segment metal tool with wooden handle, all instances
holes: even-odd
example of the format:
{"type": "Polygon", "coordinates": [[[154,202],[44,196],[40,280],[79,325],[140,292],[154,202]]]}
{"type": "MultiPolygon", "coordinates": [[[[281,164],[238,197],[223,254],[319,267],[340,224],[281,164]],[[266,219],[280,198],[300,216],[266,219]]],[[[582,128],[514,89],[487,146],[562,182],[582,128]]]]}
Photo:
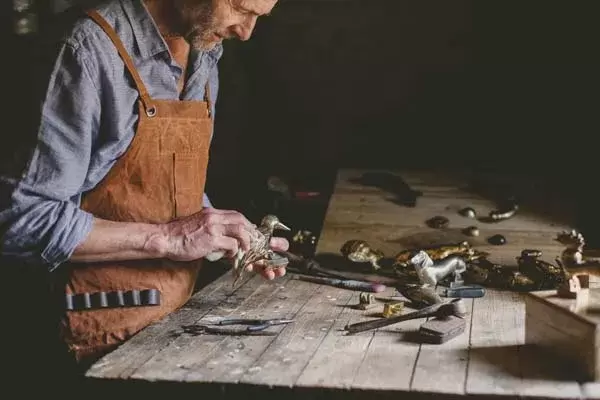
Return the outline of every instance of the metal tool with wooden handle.
{"type": "Polygon", "coordinates": [[[434,304],[411,313],[401,315],[388,318],[384,318],[351,324],[345,327],[345,331],[350,334],[358,333],[391,325],[401,322],[409,320],[434,316],[452,315],[463,316],[466,314],[466,309],[463,301],[459,298],[455,298],[447,302],[434,304]]]}

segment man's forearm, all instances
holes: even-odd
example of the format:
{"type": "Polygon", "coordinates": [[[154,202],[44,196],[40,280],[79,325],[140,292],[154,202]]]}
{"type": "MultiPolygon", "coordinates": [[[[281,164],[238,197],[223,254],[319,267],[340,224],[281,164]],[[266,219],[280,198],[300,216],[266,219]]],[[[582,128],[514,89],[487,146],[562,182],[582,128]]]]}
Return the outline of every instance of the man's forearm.
{"type": "Polygon", "coordinates": [[[79,262],[90,262],[113,261],[131,260],[160,258],[165,256],[166,235],[163,226],[154,224],[110,221],[95,218],[93,227],[86,240],[77,247],[71,256],[70,261],[79,262]]]}

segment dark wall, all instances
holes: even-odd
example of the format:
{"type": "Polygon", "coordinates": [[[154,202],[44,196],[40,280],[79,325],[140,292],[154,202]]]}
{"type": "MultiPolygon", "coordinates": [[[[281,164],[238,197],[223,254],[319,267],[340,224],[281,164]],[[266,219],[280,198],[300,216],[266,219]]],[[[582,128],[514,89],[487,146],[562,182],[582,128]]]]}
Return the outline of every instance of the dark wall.
{"type": "Polygon", "coordinates": [[[296,1],[280,1],[273,15],[260,21],[254,38],[249,43],[228,45],[222,64],[222,85],[215,165],[238,165],[241,159],[270,168],[304,168],[308,165],[461,165],[534,171],[578,171],[571,163],[580,162],[579,151],[588,152],[593,133],[598,132],[599,89],[597,40],[600,29],[594,18],[600,8],[594,1],[566,2],[514,2],[378,0],[296,1]],[[276,154],[256,159],[255,155],[267,146],[276,154]],[[233,142],[244,143],[236,150],[232,150],[233,142]]]}

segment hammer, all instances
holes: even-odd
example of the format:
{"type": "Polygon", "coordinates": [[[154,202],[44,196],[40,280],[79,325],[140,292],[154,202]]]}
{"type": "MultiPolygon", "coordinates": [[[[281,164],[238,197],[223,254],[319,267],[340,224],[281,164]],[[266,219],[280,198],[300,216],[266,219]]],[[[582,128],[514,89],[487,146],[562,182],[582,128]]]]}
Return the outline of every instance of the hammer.
{"type": "Polygon", "coordinates": [[[348,334],[353,334],[391,325],[404,321],[421,318],[434,317],[442,317],[452,315],[460,317],[464,317],[467,313],[466,307],[463,300],[460,298],[454,298],[447,302],[437,303],[413,312],[388,318],[384,318],[356,323],[354,324],[346,325],[345,330],[348,334]]]}

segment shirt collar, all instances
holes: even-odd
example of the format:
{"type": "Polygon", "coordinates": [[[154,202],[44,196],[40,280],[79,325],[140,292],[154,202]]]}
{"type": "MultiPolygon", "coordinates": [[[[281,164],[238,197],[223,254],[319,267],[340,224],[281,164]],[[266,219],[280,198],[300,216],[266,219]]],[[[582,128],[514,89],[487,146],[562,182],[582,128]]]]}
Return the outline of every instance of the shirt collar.
{"type": "MultiPolygon", "coordinates": [[[[150,14],[141,0],[121,0],[123,7],[131,25],[134,37],[141,57],[146,58],[150,58],[162,53],[170,54],[167,45],[159,31],[157,26],[150,14]]],[[[223,52],[222,44],[219,44],[205,53],[216,62],[219,60],[223,52]]],[[[194,54],[198,56],[201,54],[194,54]]]]}
{"type": "Polygon", "coordinates": [[[161,53],[168,52],[168,48],[155,23],[142,1],[143,0],[121,0],[122,5],[129,20],[138,49],[142,58],[149,58],[161,53]]]}

